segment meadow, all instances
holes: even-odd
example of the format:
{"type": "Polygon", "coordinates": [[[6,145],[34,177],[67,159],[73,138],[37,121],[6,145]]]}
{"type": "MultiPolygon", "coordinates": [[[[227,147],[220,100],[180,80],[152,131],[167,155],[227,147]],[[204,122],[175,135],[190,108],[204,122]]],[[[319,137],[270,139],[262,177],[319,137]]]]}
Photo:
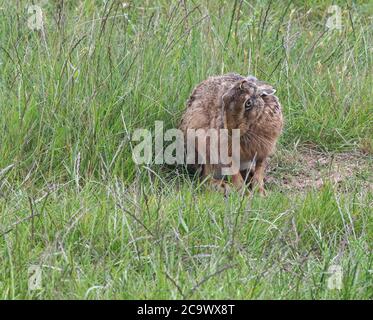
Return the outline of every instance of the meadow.
{"type": "Polygon", "coordinates": [[[0,299],[373,299],[373,291],[373,3],[369,1],[256,1],[182,0],[126,1],[0,0],[0,299]],[[285,126],[276,151],[269,164],[265,198],[253,193],[246,197],[233,191],[227,198],[207,187],[205,182],[189,174],[184,167],[150,164],[138,166],[133,162],[131,133],[137,128],[153,129],[155,120],[164,121],[166,129],[178,126],[187,99],[194,86],[209,76],[229,72],[251,74],[274,85],[283,107],[285,126]],[[41,282],[31,283],[37,273],[41,282]]]}

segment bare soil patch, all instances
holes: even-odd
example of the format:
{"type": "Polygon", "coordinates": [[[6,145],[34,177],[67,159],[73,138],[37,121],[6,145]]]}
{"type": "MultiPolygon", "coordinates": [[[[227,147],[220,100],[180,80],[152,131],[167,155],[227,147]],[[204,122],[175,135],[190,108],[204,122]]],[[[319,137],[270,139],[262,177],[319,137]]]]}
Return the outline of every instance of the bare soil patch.
{"type": "Polygon", "coordinates": [[[332,154],[324,153],[311,149],[303,149],[294,151],[283,151],[279,152],[272,158],[268,167],[267,183],[277,185],[286,189],[305,190],[311,188],[320,188],[327,182],[336,185],[341,185],[358,180],[362,187],[373,193],[373,157],[358,151],[340,153],[332,154]]]}

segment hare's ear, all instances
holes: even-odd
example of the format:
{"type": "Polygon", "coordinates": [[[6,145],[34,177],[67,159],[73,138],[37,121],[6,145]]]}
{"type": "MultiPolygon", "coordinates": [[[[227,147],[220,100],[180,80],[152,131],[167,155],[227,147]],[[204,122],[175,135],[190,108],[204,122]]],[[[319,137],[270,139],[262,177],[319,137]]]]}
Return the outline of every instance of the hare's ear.
{"type": "Polygon", "coordinates": [[[233,109],[235,106],[235,104],[231,102],[234,100],[234,91],[233,93],[231,89],[228,89],[222,96],[222,106],[224,110],[233,110],[233,109]]]}
{"type": "Polygon", "coordinates": [[[276,91],[274,88],[270,87],[266,87],[264,88],[260,88],[259,92],[261,96],[265,96],[274,95],[276,91]]]}
{"type": "Polygon", "coordinates": [[[247,80],[249,79],[244,79],[240,82],[239,86],[240,90],[243,90],[243,84],[249,81],[247,80]]]}
{"type": "Polygon", "coordinates": [[[223,108],[229,105],[229,101],[231,97],[229,93],[229,91],[225,92],[222,96],[222,104],[223,108]]]}

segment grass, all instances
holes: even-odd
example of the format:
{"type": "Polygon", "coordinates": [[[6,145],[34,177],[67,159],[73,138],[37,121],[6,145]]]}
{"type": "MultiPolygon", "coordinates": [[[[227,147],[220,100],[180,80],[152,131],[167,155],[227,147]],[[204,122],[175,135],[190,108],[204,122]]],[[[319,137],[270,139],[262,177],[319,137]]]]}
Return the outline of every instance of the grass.
{"type": "Polygon", "coordinates": [[[28,1],[0,2],[0,295],[4,299],[153,299],[198,298],[279,299],[373,299],[372,263],[373,217],[372,211],[373,97],[373,33],[372,25],[373,5],[368,1],[333,1],[342,8],[342,30],[329,30],[324,27],[332,1],[289,1],[283,4],[272,1],[136,1],[124,7],[120,1],[83,1],[67,2],[50,0],[42,4],[45,22],[43,31],[32,31],[28,26],[28,1]],[[155,165],[136,167],[132,160],[130,134],[137,128],[154,128],[154,120],[164,120],[166,129],[177,126],[187,98],[194,86],[208,76],[232,71],[244,74],[250,73],[275,85],[285,113],[286,125],[270,173],[279,183],[268,183],[268,195],[265,199],[254,195],[242,198],[234,192],[226,199],[205,187],[198,179],[188,176],[182,168],[172,168],[155,165]],[[308,161],[291,162],[291,158],[302,157],[300,150],[311,148],[322,154],[357,153],[363,163],[337,183],[322,170],[323,183],[300,190],[291,184],[285,188],[282,178],[287,176],[299,177],[299,170],[308,171],[308,161]],[[343,268],[343,284],[341,289],[328,290],[329,268],[335,264],[343,268]],[[29,269],[33,264],[42,268],[42,289],[28,290],[29,269]]]}

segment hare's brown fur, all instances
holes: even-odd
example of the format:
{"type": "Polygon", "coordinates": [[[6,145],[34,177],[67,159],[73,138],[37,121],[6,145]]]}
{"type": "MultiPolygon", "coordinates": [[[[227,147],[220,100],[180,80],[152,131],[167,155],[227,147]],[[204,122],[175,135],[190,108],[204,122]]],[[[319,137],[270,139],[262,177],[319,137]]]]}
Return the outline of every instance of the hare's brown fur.
{"type": "MultiPolygon", "coordinates": [[[[240,129],[240,159],[243,166],[249,162],[255,163],[252,173],[252,181],[257,184],[260,192],[264,193],[263,183],[265,164],[267,159],[274,151],[277,140],[281,132],[283,124],[283,118],[280,104],[271,86],[252,77],[246,77],[236,74],[229,74],[211,77],[197,85],[187,102],[187,107],[182,119],[180,128],[186,136],[187,129],[206,129],[210,128],[240,129]]],[[[210,165],[208,163],[203,166],[203,176],[212,174],[216,176],[219,171],[219,165],[210,165]]],[[[232,181],[238,188],[243,186],[244,178],[241,173],[233,176],[232,181]]],[[[223,184],[222,180],[219,184],[223,184]]]]}

